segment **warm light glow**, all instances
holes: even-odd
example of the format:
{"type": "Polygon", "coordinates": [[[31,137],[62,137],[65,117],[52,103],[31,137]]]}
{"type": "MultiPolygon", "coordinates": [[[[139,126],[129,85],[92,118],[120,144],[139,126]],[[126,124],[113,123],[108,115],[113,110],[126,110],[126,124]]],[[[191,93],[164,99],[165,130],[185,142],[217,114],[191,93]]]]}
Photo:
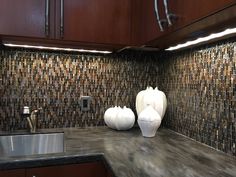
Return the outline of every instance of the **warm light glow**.
{"type": "Polygon", "coordinates": [[[194,45],[208,41],[212,40],[213,39],[219,38],[230,34],[236,33],[236,28],[231,28],[233,29],[226,29],[225,31],[217,33],[210,34],[210,35],[205,37],[201,37],[195,40],[186,42],[185,43],[176,45],[177,46],[170,47],[164,50],[170,51],[175,50],[182,48],[183,48],[194,45]]]}
{"type": "Polygon", "coordinates": [[[93,50],[80,49],[66,48],[52,47],[40,46],[26,45],[22,45],[14,44],[4,43],[5,46],[12,47],[28,48],[33,49],[42,49],[53,50],[68,51],[84,52],[91,53],[97,53],[108,54],[113,52],[109,51],[93,50]]]}

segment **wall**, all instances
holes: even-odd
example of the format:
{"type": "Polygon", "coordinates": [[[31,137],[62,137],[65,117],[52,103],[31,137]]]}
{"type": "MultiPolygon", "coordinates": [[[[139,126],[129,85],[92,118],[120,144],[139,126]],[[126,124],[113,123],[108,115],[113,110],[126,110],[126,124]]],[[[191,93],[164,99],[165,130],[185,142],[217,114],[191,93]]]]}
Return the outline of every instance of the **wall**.
{"type": "Polygon", "coordinates": [[[167,94],[168,100],[168,106],[167,113],[164,119],[163,125],[175,131],[215,148],[231,154],[236,155],[236,82],[236,43],[234,39],[203,47],[165,55],[161,57],[159,68],[160,88],[167,94]]]}
{"type": "Polygon", "coordinates": [[[103,116],[106,109],[113,105],[126,106],[131,107],[135,112],[135,100],[137,93],[148,85],[157,86],[157,61],[151,56],[147,57],[144,53],[133,53],[106,55],[90,55],[71,53],[57,53],[41,51],[30,51],[5,48],[0,50],[0,130],[10,130],[25,129],[28,127],[26,119],[21,116],[24,105],[30,106],[31,110],[42,107],[43,109],[39,115],[38,128],[68,127],[80,127],[104,125],[103,116]],[[92,101],[91,110],[87,112],[82,112],[78,102],[81,95],[88,95],[93,97],[92,101]]]}

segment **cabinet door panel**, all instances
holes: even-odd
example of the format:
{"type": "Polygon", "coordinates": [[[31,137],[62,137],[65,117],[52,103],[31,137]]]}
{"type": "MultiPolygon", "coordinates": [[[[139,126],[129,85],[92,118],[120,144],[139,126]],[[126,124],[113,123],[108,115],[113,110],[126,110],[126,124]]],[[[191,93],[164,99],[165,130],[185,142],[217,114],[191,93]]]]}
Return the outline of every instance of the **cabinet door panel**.
{"type": "Polygon", "coordinates": [[[19,169],[15,170],[12,170],[0,171],[0,177],[25,177],[25,169],[19,169]]]}
{"type": "MultiPolygon", "coordinates": [[[[172,26],[168,27],[166,25],[165,31],[161,32],[158,25],[154,10],[154,0],[147,1],[145,0],[133,0],[133,6],[137,9],[133,9],[132,17],[133,21],[132,28],[132,43],[139,43],[139,45],[142,45],[163,36],[165,36],[175,31],[183,28],[186,26],[190,25],[195,22],[219,11],[231,5],[236,3],[235,0],[203,0],[168,0],[169,6],[169,12],[177,15],[178,19],[174,22],[172,26]]],[[[161,19],[166,18],[164,11],[164,6],[162,1],[158,1],[159,7],[159,11],[161,19]]]]}
{"type": "Polygon", "coordinates": [[[46,16],[45,15],[46,1],[44,0],[19,0],[21,1],[15,0],[1,0],[0,11],[0,35],[22,36],[27,37],[45,37],[45,20],[46,16]]]}
{"type": "MultiPolygon", "coordinates": [[[[86,42],[90,43],[119,44],[129,44],[130,40],[131,17],[130,14],[130,0],[64,0],[64,31],[63,38],[64,40],[86,42]]],[[[61,14],[59,1],[57,1],[56,19],[57,25],[57,38],[60,39],[60,24],[61,14]]]]}
{"type": "Polygon", "coordinates": [[[207,0],[209,1],[203,0],[197,0],[199,1],[193,0],[186,0],[178,1],[170,0],[170,11],[179,16],[179,18],[173,26],[173,28],[177,29],[178,28],[183,27],[190,24],[195,22],[198,20],[208,16],[218,11],[223,9],[228,6],[234,3],[236,3],[235,0],[216,0],[218,1],[212,0],[207,0]]]}
{"type": "Polygon", "coordinates": [[[26,177],[34,177],[32,176],[41,177],[63,177],[67,176],[72,177],[107,177],[107,172],[103,164],[99,162],[92,162],[92,163],[72,164],[73,165],[55,166],[47,167],[35,168],[27,169],[26,173],[26,177]]]}

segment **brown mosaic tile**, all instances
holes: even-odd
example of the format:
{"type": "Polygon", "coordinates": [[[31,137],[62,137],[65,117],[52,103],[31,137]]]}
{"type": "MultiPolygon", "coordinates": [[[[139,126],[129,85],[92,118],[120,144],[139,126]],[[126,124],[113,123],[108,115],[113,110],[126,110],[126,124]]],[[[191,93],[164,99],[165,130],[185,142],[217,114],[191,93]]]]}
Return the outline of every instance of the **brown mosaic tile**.
{"type": "Polygon", "coordinates": [[[43,107],[38,119],[38,128],[69,127],[76,127],[97,126],[104,125],[103,116],[106,109],[113,105],[127,106],[132,108],[135,112],[135,100],[137,93],[148,85],[157,85],[157,61],[153,59],[154,57],[139,53],[137,54],[131,53],[116,55],[94,55],[62,53],[56,53],[40,51],[30,51],[5,48],[0,51],[0,130],[8,130],[27,129],[27,122],[21,115],[23,110],[23,106],[27,105],[32,109],[43,107]],[[91,108],[89,112],[82,112],[79,105],[79,98],[83,95],[87,95],[92,97],[91,108]]]}
{"type": "Polygon", "coordinates": [[[159,61],[159,79],[160,88],[167,94],[168,104],[167,112],[163,124],[167,127],[182,134],[220,150],[236,156],[235,146],[236,142],[236,135],[235,131],[236,127],[236,50],[236,44],[235,40],[228,41],[192,50],[187,50],[171,54],[167,54],[162,57],[165,58],[159,61]]]}
{"type": "Polygon", "coordinates": [[[147,85],[157,86],[166,93],[168,101],[168,106],[163,122],[164,126],[187,136],[195,140],[206,144],[212,147],[236,156],[236,44],[235,40],[230,40],[225,42],[221,42],[212,45],[170,54],[163,53],[163,54],[127,53],[118,55],[94,55],[59,53],[36,51],[12,50],[8,48],[0,50],[0,130],[6,130],[27,129],[27,122],[21,115],[23,106],[27,105],[34,109],[38,107],[43,106],[43,110],[39,118],[39,128],[68,127],[103,126],[103,115],[105,110],[112,105],[129,106],[135,111],[135,97],[140,90],[145,89],[147,85]],[[86,112],[81,111],[78,101],[81,95],[88,95],[93,97],[90,111],[86,112]]]}

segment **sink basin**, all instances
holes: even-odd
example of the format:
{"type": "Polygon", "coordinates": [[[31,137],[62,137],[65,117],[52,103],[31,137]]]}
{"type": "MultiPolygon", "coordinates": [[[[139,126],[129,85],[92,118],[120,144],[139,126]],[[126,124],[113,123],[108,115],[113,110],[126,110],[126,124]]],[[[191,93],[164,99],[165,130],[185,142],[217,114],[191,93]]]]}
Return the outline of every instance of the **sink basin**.
{"type": "Polygon", "coordinates": [[[6,135],[4,135],[0,136],[0,156],[20,156],[31,155],[40,154],[57,153],[64,152],[64,134],[63,132],[57,133],[59,132],[55,133],[46,133],[26,134],[6,135]]]}

